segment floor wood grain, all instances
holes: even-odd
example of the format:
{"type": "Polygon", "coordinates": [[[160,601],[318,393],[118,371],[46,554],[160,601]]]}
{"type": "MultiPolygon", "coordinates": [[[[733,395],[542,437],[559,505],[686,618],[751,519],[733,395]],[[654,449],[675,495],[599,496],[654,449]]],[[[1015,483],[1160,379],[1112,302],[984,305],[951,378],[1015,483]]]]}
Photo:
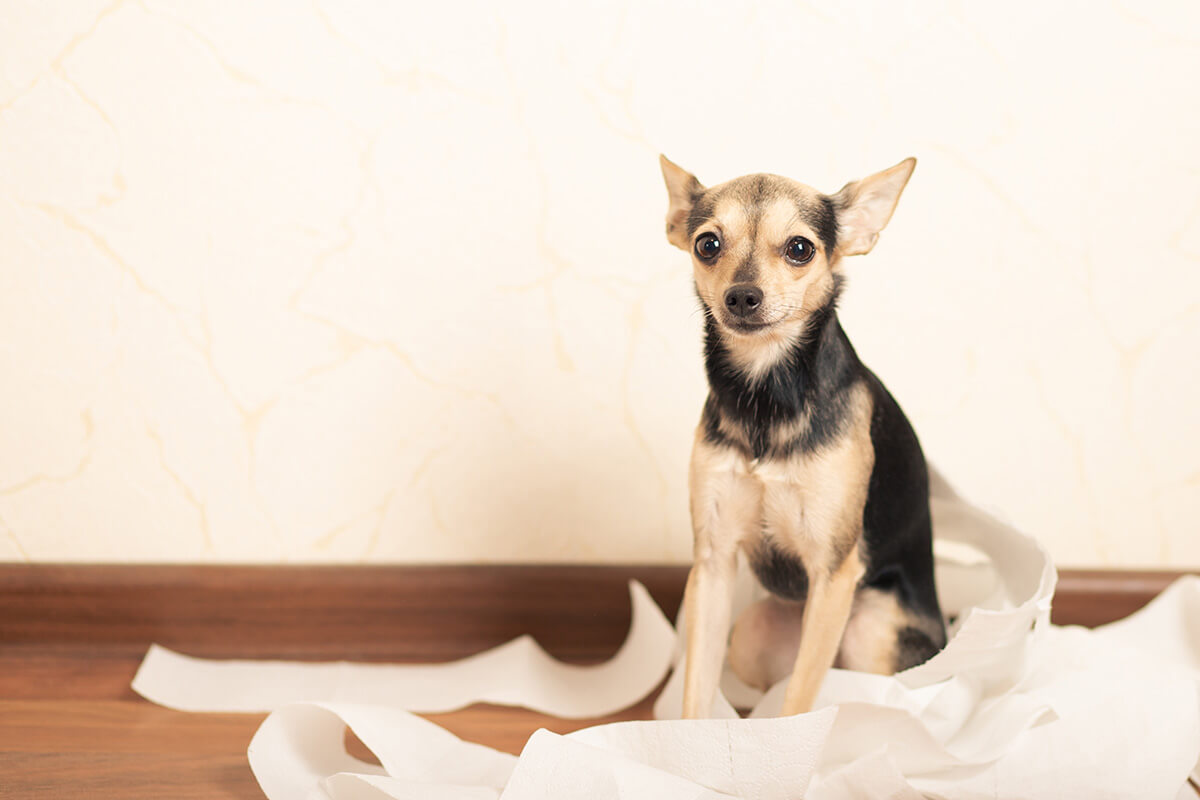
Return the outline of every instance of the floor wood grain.
{"type": "MultiPolygon", "coordinates": [[[[262,797],[245,760],[245,748],[263,715],[183,714],[154,706],[138,698],[128,686],[147,646],[154,641],[200,656],[423,661],[454,659],[532,632],[554,656],[577,662],[592,662],[609,657],[620,644],[629,621],[628,579],[641,579],[669,615],[676,613],[686,572],[680,567],[485,566],[475,567],[297,567],[0,565],[0,798],[252,798],[262,797]]],[[[1178,573],[1063,571],[1055,611],[1056,622],[1094,625],[1121,617],[1145,604],[1178,573]]],[[[650,700],[604,720],[566,721],[527,711],[483,705],[429,717],[464,738],[515,753],[539,726],[563,733],[597,722],[650,717],[650,700]]]]}

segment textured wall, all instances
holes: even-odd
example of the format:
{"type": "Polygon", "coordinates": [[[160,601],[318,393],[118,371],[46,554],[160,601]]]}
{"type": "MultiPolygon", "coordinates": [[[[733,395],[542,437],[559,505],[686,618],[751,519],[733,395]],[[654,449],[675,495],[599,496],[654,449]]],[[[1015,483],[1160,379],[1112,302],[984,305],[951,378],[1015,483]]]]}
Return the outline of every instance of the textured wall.
{"type": "Polygon", "coordinates": [[[1044,539],[1061,563],[1200,565],[1200,102],[1200,7],[1193,3],[1015,3],[742,4],[410,3],[6,3],[0,28],[0,559],[21,560],[471,561],[476,560],[683,561],[689,556],[685,463],[704,390],[689,261],[662,238],[666,199],[655,158],[660,150],[711,183],[760,169],[791,175],[825,190],[914,154],[921,163],[875,253],[852,261],[843,317],[854,342],[910,413],[931,457],[968,492],[1044,539]]]}

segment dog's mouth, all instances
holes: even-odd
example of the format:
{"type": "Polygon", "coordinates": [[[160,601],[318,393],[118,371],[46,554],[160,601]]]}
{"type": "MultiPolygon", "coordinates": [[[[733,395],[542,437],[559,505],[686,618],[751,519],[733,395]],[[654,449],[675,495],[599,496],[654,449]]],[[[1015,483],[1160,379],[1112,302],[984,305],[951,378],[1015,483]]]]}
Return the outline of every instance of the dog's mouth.
{"type": "Polygon", "coordinates": [[[733,332],[745,335],[750,335],[764,331],[773,327],[776,323],[772,321],[762,321],[738,319],[729,319],[727,318],[722,320],[724,326],[733,332]]]}

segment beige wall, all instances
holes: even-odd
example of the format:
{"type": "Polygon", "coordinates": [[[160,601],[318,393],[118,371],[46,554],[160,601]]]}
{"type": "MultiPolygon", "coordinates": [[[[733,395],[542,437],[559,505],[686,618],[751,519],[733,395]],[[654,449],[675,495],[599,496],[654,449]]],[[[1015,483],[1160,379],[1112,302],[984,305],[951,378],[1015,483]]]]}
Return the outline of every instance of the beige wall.
{"type": "Polygon", "coordinates": [[[1200,565],[1200,102],[1200,14],[1195,3],[927,3],[919,14],[904,4],[656,4],[488,3],[458,10],[441,3],[147,3],[6,3],[0,39],[0,560],[322,561],[684,561],[690,553],[684,466],[704,390],[689,262],[662,239],[665,196],[654,160],[660,149],[710,182],[761,169],[791,175],[826,190],[915,154],[921,163],[875,254],[852,262],[843,318],[854,342],[911,414],[929,455],[969,493],[1037,535],[1068,565],[1200,565]]]}

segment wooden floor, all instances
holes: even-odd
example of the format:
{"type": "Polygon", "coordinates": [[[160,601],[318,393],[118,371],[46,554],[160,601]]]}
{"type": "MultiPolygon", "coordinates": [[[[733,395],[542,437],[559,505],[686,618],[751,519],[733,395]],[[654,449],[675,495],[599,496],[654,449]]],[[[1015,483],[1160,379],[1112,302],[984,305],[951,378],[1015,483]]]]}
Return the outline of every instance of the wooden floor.
{"type": "MultiPolygon", "coordinates": [[[[128,687],[147,645],[153,641],[201,656],[392,661],[438,661],[461,657],[529,631],[559,658],[586,663],[609,657],[619,644],[628,624],[627,578],[639,578],[671,616],[678,606],[685,572],[681,568],[562,567],[309,568],[0,566],[0,798],[261,798],[244,752],[263,715],[187,714],[160,708],[140,699],[128,687]]],[[[1095,624],[1123,616],[1140,606],[1176,576],[1165,573],[1064,572],[1055,621],[1095,624]]],[[[516,753],[537,727],[563,732],[606,720],[648,718],[650,700],[605,720],[565,721],[522,710],[485,706],[429,717],[464,738],[516,753]]]]}
{"type": "MultiPolygon", "coordinates": [[[[264,714],[191,714],[172,711],[147,703],[126,689],[111,690],[131,680],[141,654],[98,653],[82,648],[9,647],[0,663],[6,677],[0,708],[0,796],[6,800],[76,796],[90,798],[262,798],[247,764],[245,750],[264,714]],[[12,677],[18,673],[30,677],[26,682],[12,677]]],[[[523,710],[480,705],[449,714],[427,716],[463,738],[517,753],[532,732],[541,726],[562,733],[602,721],[649,718],[650,701],[602,720],[567,721],[523,710]]],[[[361,745],[354,754],[371,760],[361,745]]]]}

